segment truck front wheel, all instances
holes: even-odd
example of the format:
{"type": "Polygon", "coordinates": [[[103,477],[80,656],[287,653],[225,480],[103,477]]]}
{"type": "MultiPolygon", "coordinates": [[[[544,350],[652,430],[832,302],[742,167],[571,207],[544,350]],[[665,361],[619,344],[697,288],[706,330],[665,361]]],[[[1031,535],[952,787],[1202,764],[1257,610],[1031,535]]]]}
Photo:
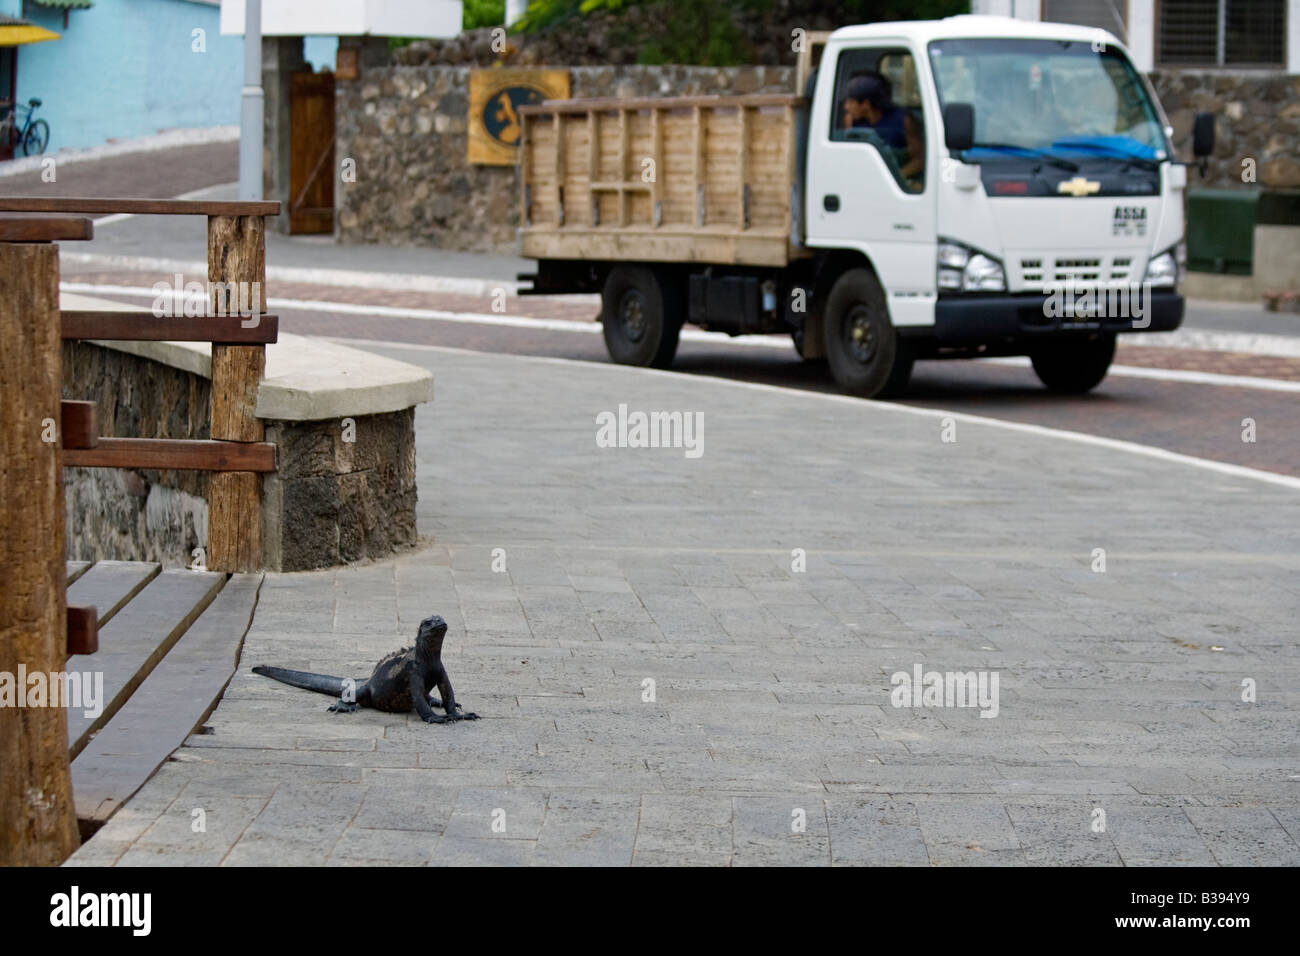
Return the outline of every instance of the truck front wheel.
{"type": "Polygon", "coordinates": [[[1081,394],[1090,391],[1105,378],[1114,356],[1116,339],[1113,333],[1099,335],[1096,339],[1081,341],[1058,341],[1038,347],[1030,356],[1033,368],[1042,383],[1051,391],[1069,394],[1081,394]]]}
{"type": "Polygon", "coordinates": [[[874,274],[866,269],[853,269],[840,276],[832,288],[826,304],[824,330],[826,355],[834,381],[846,392],[867,398],[895,396],[904,389],[911,372],[913,361],[911,350],[902,343],[889,317],[884,292],[874,274]]]}
{"type": "Polygon", "coordinates": [[[677,348],[682,322],[679,298],[672,277],[644,267],[616,266],[609,274],[602,293],[602,320],[604,339],[610,356],[616,363],[646,367],[666,368],[671,365],[677,348]]]}

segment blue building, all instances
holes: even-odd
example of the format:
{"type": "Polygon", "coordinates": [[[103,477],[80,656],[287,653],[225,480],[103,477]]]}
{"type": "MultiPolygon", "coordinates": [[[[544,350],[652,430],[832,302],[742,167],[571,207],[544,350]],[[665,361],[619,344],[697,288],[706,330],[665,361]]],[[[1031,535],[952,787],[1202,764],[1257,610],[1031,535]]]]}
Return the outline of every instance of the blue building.
{"type": "Polygon", "coordinates": [[[47,151],[95,146],[110,140],[146,136],[165,130],[238,123],[242,77],[242,38],[220,35],[218,0],[0,0],[0,15],[18,18],[57,34],[59,39],[0,49],[0,98],[25,103],[34,96],[43,102],[36,115],[46,120],[52,130],[47,151]]]}

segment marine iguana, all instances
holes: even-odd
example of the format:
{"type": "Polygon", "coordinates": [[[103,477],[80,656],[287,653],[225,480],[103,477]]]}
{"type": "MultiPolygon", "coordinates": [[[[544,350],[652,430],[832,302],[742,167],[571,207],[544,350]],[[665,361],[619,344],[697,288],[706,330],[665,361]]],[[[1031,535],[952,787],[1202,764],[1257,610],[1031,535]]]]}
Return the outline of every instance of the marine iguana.
{"type": "Polygon", "coordinates": [[[252,672],[300,688],[340,697],[328,710],[338,713],[351,713],[364,706],[386,712],[405,713],[414,709],[426,723],[439,723],[478,719],[477,713],[461,713],[462,707],[455,702],[452,686],[440,659],[447,624],[440,616],[433,615],[419,624],[415,646],[393,652],[379,661],[368,679],[354,680],[270,666],[255,666],[252,672]],[[444,708],[445,716],[435,715],[433,707],[444,708]],[[432,696],[431,687],[437,687],[442,699],[432,696]],[[346,694],[350,687],[355,693],[346,694]]]}

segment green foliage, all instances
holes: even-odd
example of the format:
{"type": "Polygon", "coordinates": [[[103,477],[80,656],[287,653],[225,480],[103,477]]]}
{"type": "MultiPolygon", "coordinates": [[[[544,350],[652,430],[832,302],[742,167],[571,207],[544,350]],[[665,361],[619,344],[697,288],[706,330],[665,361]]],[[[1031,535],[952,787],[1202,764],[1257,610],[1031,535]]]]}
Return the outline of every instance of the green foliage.
{"type": "Polygon", "coordinates": [[[467,30],[483,27],[503,25],[505,18],[505,0],[463,0],[463,12],[462,29],[467,30]]]}
{"type": "MultiPolygon", "coordinates": [[[[750,60],[742,24],[767,16],[777,7],[776,0],[531,0],[527,11],[513,29],[525,33],[536,32],[599,11],[617,12],[633,6],[659,5],[666,9],[662,29],[651,35],[630,36],[615,29],[611,41],[638,47],[638,63],[650,65],[669,63],[718,66],[742,64],[750,60]]],[[[971,11],[969,0],[830,0],[808,3],[809,8],[841,25],[887,20],[937,18],[971,11]]],[[[467,4],[487,0],[466,0],[467,4]]]]}

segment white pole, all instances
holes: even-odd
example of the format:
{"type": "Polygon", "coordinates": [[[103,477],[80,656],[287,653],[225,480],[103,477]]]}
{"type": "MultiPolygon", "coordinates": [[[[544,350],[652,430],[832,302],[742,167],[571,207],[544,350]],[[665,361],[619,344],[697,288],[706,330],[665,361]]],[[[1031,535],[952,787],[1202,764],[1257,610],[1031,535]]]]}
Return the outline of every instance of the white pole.
{"type": "Polygon", "coordinates": [[[239,166],[239,196],[242,201],[263,199],[263,172],[262,167],[263,149],[264,93],[262,86],[262,33],[261,0],[246,0],[244,30],[244,75],[241,98],[239,166]]]}

